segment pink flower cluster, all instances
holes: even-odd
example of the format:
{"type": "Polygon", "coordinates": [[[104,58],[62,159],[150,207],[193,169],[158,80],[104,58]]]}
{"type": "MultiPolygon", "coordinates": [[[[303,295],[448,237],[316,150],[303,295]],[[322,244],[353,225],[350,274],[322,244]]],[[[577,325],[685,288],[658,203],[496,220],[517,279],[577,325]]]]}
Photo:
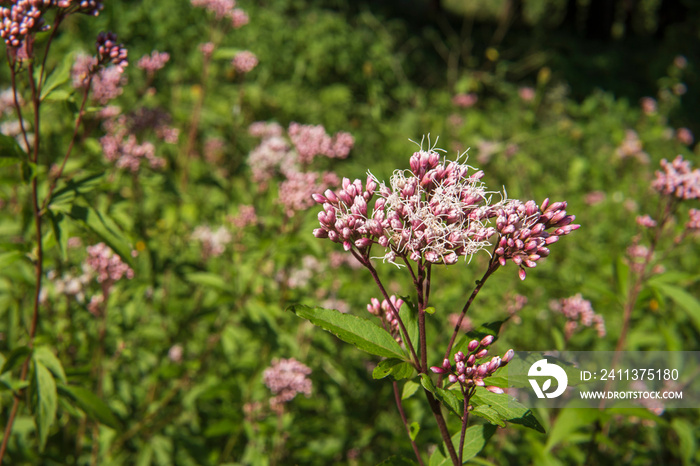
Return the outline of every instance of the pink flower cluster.
{"type": "Polygon", "coordinates": [[[535,90],[531,87],[522,87],[518,89],[518,94],[521,99],[525,102],[529,102],[533,101],[536,95],[536,94],[535,90]]]}
{"type": "Polygon", "coordinates": [[[10,7],[0,7],[0,37],[2,37],[8,47],[19,48],[23,43],[26,37],[33,33],[49,29],[42,17],[44,2],[40,0],[17,0],[12,3],[10,7]]]}
{"type": "MultiPolygon", "coordinates": [[[[459,383],[463,391],[475,386],[485,386],[484,380],[501,367],[505,367],[514,357],[514,351],[511,349],[506,352],[503,357],[495,356],[489,361],[481,363],[476,362],[488,356],[488,347],[494,342],[494,336],[489,335],[480,340],[471,340],[467,346],[468,352],[466,356],[461,350],[454,355],[454,368],[448,359],[444,359],[442,367],[432,366],[431,369],[434,373],[441,374],[449,374],[448,379],[450,383],[459,383]]],[[[495,393],[504,393],[503,389],[492,386],[486,386],[486,389],[495,393]]]]}
{"type": "Polygon", "coordinates": [[[534,267],[539,259],[550,254],[546,246],[577,229],[579,225],[572,224],[575,216],[565,214],[566,202],[549,203],[546,199],[540,208],[532,200],[524,204],[516,200],[505,200],[490,206],[490,194],[480,180],[484,173],[458,161],[441,160],[437,152],[420,150],[410,157],[410,171],[395,170],[388,187],[369,175],[364,186],[360,180],[343,179],[341,190],[312,195],[315,201],[323,205],[323,210],[318,216],[321,227],[313,231],[315,236],[343,244],[345,251],[354,248],[367,255],[370,247],[375,243],[385,248],[384,260],[395,263],[397,257],[418,262],[421,258],[432,263],[454,264],[462,256],[470,256],[490,245],[489,238],[498,233],[496,255],[503,266],[509,258],[520,267],[520,278],[525,279],[524,267],[534,267]],[[368,204],[378,190],[379,196],[371,210],[368,204]],[[497,218],[496,227],[489,226],[490,218],[497,218]]]}
{"type": "Polygon", "coordinates": [[[404,304],[403,300],[402,300],[391,294],[389,302],[385,299],[380,302],[377,298],[372,298],[370,304],[367,305],[368,312],[380,318],[391,334],[399,343],[402,341],[400,333],[400,327],[397,313],[404,304]]]}
{"type": "Polygon", "coordinates": [[[347,157],[354,144],[354,138],[348,132],[339,132],[332,137],[327,134],[323,126],[319,125],[302,125],[294,122],[289,125],[288,134],[297,152],[299,161],[303,164],[311,163],[316,155],[321,155],[331,158],[338,158],[343,159],[347,157]]]}
{"type": "Polygon", "coordinates": [[[251,135],[262,138],[261,143],[249,154],[248,163],[251,168],[254,181],[265,187],[270,179],[280,173],[284,178],[279,187],[279,203],[284,206],[287,216],[292,217],[296,211],[304,210],[313,205],[312,194],[338,184],[340,180],[333,172],[314,172],[303,169],[317,155],[324,155],[328,157],[346,156],[352,145],[352,136],[346,133],[337,133],[333,139],[327,135],[322,126],[308,126],[291,123],[288,133],[291,145],[285,137],[283,128],[277,123],[256,122],[250,126],[249,131],[251,135]]]}
{"type": "Polygon", "coordinates": [[[274,359],[271,366],[266,369],[263,373],[263,379],[264,383],[271,391],[276,396],[270,400],[270,405],[275,409],[279,409],[283,404],[292,400],[299,393],[310,396],[312,389],[312,381],[306,377],[312,373],[310,368],[293,358],[287,359],[274,359]]]}
{"type": "Polygon", "coordinates": [[[129,279],[133,278],[134,274],[133,270],[127,264],[123,262],[120,256],[116,254],[105,244],[101,242],[95,245],[86,247],[88,255],[85,262],[87,266],[97,273],[97,281],[100,283],[113,283],[125,277],[129,279]]]}
{"type": "Polygon", "coordinates": [[[626,130],[625,134],[625,138],[617,149],[616,154],[621,158],[635,158],[640,162],[646,164],[649,162],[649,157],[647,153],[642,150],[642,144],[636,132],[632,130],[626,130]]]}
{"type": "Polygon", "coordinates": [[[163,68],[170,58],[170,55],[166,52],[158,52],[157,50],[153,50],[151,55],[145,55],[139,59],[136,66],[141,69],[145,70],[150,77],[157,71],[163,68]]]}
{"type": "Polygon", "coordinates": [[[656,100],[650,97],[643,97],[640,101],[641,108],[644,114],[649,116],[655,114],[657,111],[657,104],[656,100]]]}
{"type": "Polygon", "coordinates": [[[236,72],[244,74],[250,72],[257,66],[259,62],[257,56],[253,53],[249,51],[245,50],[237,53],[232,60],[232,64],[236,72]]]}
{"type": "Polygon", "coordinates": [[[285,171],[286,179],[280,183],[278,199],[284,208],[288,217],[292,217],[296,211],[300,211],[305,210],[312,206],[314,202],[312,196],[317,191],[326,189],[331,186],[337,186],[339,182],[338,176],[331,172],[327,172],[320,174],[316,172],[302,172],[291,169],[285,171]]]}
{"type": "Polygon", "coordinates": [[[123,68],[115,66],[107,67],[99,67],[97,58],[89,56],[85,54],[78,54],[75,59],[71,72],[73,88],[84,88],[87,84],[90,77],[92,76],[91,87],[92,98],[103,105],[122,94],[126,79],[123,75],[123,68]]]}
{"type": "Polygon", "coordinates": [[[250,205],[240,205],[238,214],[227,219],[236,227],[240,229],[244,228],[249,225],[253,225],[258,222],[258,218],[254,206],[250,205]]]}
{"type": "Polygon", "coordinates": [[[461,93],[456,95],[452,99],[452,103],[456,106],[462,108],[467,108],[471,107],[476,104],[478,100],[478,96],[474,93],[461,93]]]}
{"type": "Polygon", "coordinates": [[[203,249],[202,256],[206,259],[212,256],[220,256],[225,251],[226,247],[232,240],[231,234],[225,227],[221,226],[216,231],[207,226],[198,226],[192,234],[192,239],[200,241],[203,249]]]}
{"type": "Polygon", "coordinates": [[[214,14],[216,18],[220,20],[226,18],[230,19],[234,28],[240,28],[249,22],[248,16],[242,9],[235,8],[236,4],[236,0],[191,0],[191,4],[196,7],[204,8],[214,14]]]}
{"type": "Polygon", "coordinates": [[[644,215],[642,216],[637,216],[636,221],[637,224],[645,228],[652,228],[656,227],[657,223],[656,221],[652,219],[649,215],[644,215]]]}
{"type": "Polygon", "coordinates": [[[127,57],[128,53],[127,49],[122,44],[118,44],[116,34],[109,32],[100,32],[96,42],[98,62],[100,65],[104,65],[110,62],[118,68],[121,69],[128,65],[127,57]]]}
{"type": "Polygon", "coordinates": [[[565,335],[567,340],[572,336],[579,324],[585,327],[595,326],[599,337],[604,337],[606,333],[605,323],[602,315],[595,313],[591,305],[590,301],[583,299],[581,293],[576,294],[576,295],[556,301],[550,302],[550,308],[554,311],[564,314],[568,321],[565,326],[565,335]]]}
{"type": "Polygon", "coordinates": [[[684,200],[696,199],[700,198],[700,169],[691,169],[691,165],[689,161],[684,160],[682,156],[678,155],[672,162],[668,162],[665,158],[661,162],[662,171],[655,171],[656,178],[652,183],[652,188],[664,195],[673,196],[679,199],[684,200]]]}
{"type": "Polygon", "coordinates": [[[534,268],[542,257],[547,257],[550,252],[547,246],[557,242],[560,236],[566,236],[581,226],[573,223],[575,216],[566,214],[566,202],[557,202],[550,204],[549,199],[545,199],[539,209],[534,201],[529,201],[524,204],[517,200],[506,201],[505,205],[497,209],[497,218],[496,223],[499,236],[498,246],[495,253],[501,265],[505,265],[508,258],[520,267],[519,274],[522,281],[526,276],[525,267],[534,268]],[[550,234],[547,230],[554,230],[550,234]]]}
{"type": "Polygon", "coordinates": [[[133,134],[128,134],[125,128],[121,127],[114,132],[110,132],[101,138],[100,141],[105,158],[110,162],[114,162],[118,168],[127,169],[134,173],[138,172],[142,160],[147,160],[152,168],[160,168],[164,166],[165,160],[155,155],[155,147],[151,142],[138,143],[136,136],[133,134]]]}
{"type": "Polygon", "coordinates": [[[694,137],[692,133],[688,128],[683,127],[676,130],[676,139],[683,144],[688,146],[692,145],[694,141],[694,137]]]}

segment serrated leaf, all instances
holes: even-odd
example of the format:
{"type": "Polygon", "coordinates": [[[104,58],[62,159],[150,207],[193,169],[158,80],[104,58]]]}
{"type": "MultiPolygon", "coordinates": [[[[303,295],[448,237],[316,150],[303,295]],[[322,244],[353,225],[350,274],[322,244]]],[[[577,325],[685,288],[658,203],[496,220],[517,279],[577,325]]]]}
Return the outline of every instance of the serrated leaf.
{"type": "Polygon", "coordinates": [[[59,380],[64,383],[66,383],[66,376],[64,370],[60,361],[48,347],[44,346],[40,346],[35,348],[32,356],[35,362],[38,361],[44,365],[59,380]]]}
{"type": "Polygon", "coordinates": [[[59,383],[56,390],[64,397],[68,398],[84,412],[88,417],[114,429],[120,429],[120,423],[106,403],[99,398],[91,391],[78,386],[67,385],[59,383]]]}
{"type": "Polygon", "coordinates": [[[374,379],[379,379],[387,377],[388,375],[392,375],[397,380],[401,380],[412,377],[414,372],[414,368],[411,364],[400,359],[391,358],[380,361],[373,371],[372,375],[374,379]]]}
{"type": "Polygon", "coordinates": [[[475,407],[485,405],[494,409],[503,420],[528,427],[543,433],[546,432],[531,410],[518,402],[508,394],[496,394],[489,391],[482,387],[477,387],[475,392],[469,403],[475,407]]]}
{"type": "Polygon", "coordinates": [[[313,308],[303,305],[294,305],[287,308],[298,316],[306,319],[318,326],[334,334],[339,338],[366,352],[380,356],[391,358],[406,359],[402,349],[393,337],[385,330],[366,319],[332,310],[317,307],[313,308]]]}
{"type": "Polygon", "coordinates": [[[414,395],[420,386],[421,385],[417,383],[409,380],[404,385],[402,391],[401,399],[404,400],[409,398],[414,395]]]}
{"type": "Polygon", "coordinates": [[[30,384],[32,408],[39,441],[39,450],[42,452],[46,444],[51,426],[55,420],[58,403],[57,402],[57,392],[56,383],[50,371],[39,361],[34,359],[34,376],[30,384]]]}

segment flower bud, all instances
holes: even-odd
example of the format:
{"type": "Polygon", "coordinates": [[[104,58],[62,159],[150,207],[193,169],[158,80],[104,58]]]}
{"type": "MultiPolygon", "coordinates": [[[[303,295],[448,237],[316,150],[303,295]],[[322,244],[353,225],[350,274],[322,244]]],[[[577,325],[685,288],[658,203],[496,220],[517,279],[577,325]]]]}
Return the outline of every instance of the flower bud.
{"type": "Polygon", "coordinates": [[[485,347],[484,349],[482,349],[475,354],[475,357],[478,359],[484,358],[488,353],[488,351],[485,347]]]}
{"type": "Polygon", "coordinates": [[[496,338],[492,335],[488,335],[482,339],[480,343],[480,346],[485,347],[487,347],[492,344],[495,339],[496,338]]]}
{"type": "Polygon", "coordinates": [[[469,342],[468,347],[468,351],[472,352],[473,351],[479,346],[479,341],[475,340],[473,340],[469,342]]]}
{"type": "Polygon", "coordinates": [[[504,392],[504,390],[498,387],[492,386],[490,386],[485,387],[485,388],[493,393],[498,394],[503,394],[504,392]]]}

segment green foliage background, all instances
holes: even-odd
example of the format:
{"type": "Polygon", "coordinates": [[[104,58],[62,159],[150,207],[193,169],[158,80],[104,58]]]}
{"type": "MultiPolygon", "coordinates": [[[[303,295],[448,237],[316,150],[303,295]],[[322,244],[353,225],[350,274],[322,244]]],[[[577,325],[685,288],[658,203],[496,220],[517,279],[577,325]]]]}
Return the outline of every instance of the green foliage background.
{"type": "MultiPolygon", "coordinates": [[[[376,464],[393,455],[412,458],[412,450],[395,407],[390,383],[371,377],[378,361],[285,310],[291,304],[317,305],[328,297],[345,301],[355,315],[367,317],[366,305],[377,293],[367,271],[330,266],[328,256],[341,246],[313,238],[317,208],[286,218],[274,182],[265,190],[251,182],[246,157],[257,143],[246,130],[255,120],[324,125],[329,132],[349,131],[357,141],[349,159],[322,166],[354,180],[369,171],[386,180],[395,168],[406,168],[415,145],[427,133],[453,156],[469,147],[470,162],[486,171],[484,181],[495,189],[504,186],[511,198],[566,200],[582,228],[553,247],[553,254],[521,283],[512,265],[499,272],[484,290],[470,316],[475,325],[507,318],[506,302],[517,293],[529,298],[518,323],[508,321],[499,338],[496,351],[563,349],[565,318],[549,311],[549,301],[581,293],[606,320],[607,336],[599,339],[593,329],[584,329],[566,343],[567,349],[613,350],[621,327],[626,284],[625,250],[638,232],[635,216],[654,212],[657,199],[648,186],[661,159],[681,155],[699,165],[697,145],[680,143],[674,130],[685,125],[698,135],[698,8],[690,4],[687,18],[658,40],[653,20],[658,2],[647,2],[635,15],[636,26],[605,43],[581,39],[585,31],[565,31],[551,8],[565,9],[565,2],[525,0],[523,17],[496,44],[493,40],[504,2],[443,2],[449,14],[434,13],[421,1],[408,13],[386,2],[298,1],[238,2],[252,20],[240,30],[225,29],[187,1],[110,1],[95,20],[74,16],[62,27],[47,66],[52,69],[71,62],[77,50],[91,52],[97,31],[114,30],[129,49],[128,85],[116,102],[126,111],[141,106],[166,109],[181,132],[179,144],[156,147],[167,163],[163,170],[142,169],[135,177],[105,161],[98,140],[104,134],[92,112],[58,189],[66,196],[52,203],[44,236],[47,271],[79,274],[85,251],[64,246],[69,237],[79,236],[85,246],[105,240],[131,263],[136,277],[118,283],[108,303],[103,402],[95,397],[94,359],[100,323],[83,304],[48,289],[33,357],[34,387],[58,397],[34,404],[56,414],[54,422],[22,405],[9,443],[8,464],[89,464],[92,450],[91,421],[99,420],[99,464],[376,464]],[[294,357],[312,368],[313,396],[297,396],[279,418],[269,411],[262,373],[274,358],[294,357]],[[234,240],[223,255],[206,259],[192,233],[198,225],[222,225],[244,205],[255,205],[259,223],[233,232],[234,240]],[[150,83],[134,63],[152,50],[168,51],[172,58],[150,83]],[[649,163],[614,155],[629,129],[637,132],[649,163]],[[238,50],[256,53],[261,63],[247,76],[235,76],[229,61],[238,50]],[[303,267],[304,256],[314,256],[320,265],[306,284],[292,289],[284,280],[303,267]],[[187,156],[188,133],[198,97],[205,96],[193,149],[199,156],[187,156]],[[208,76],[202,76],[201,42],[218,42],[208,76]],[[223,155],[215,163],[203,157],[206,140],[223,139],[223,155]],[[456,93],[475,92],[479,100],[472,108],[460,109],[451,102],[456,93]],[[644,115],[638,101],[646,95],[658,99],[658,112],[644,115]],[[182,363],[167,357],[174,344],[184,348],[182,363]],[[517,93],[524,86],[533,87],[535,99],[526,102],[517,93]],[[597,190],[606,194],[600,203],[586,203],[586,195],[597,190]],[[689,60],[686,70],[673,66],[674,57],[681,54],[689,60]],[[689,89],[682,97],[671,92],[681,82],[689,89]],[[496,144],[491,157],[484,157],[485,142],[496,144]],[[257,416],[243,411],[259,402],[257,416]]],[[[512,425],[496,430],[473,464],[698,464],[698,409],[669,411],[658,417],[641,408],[627,412],[568,409],[536,412],[547,433],[512,425]],[[606,436],[596,431],[595,422],[607,425],[606,436]]],[[[6,164],[0,171],[0,346],[3,356],[1,419],[7,419],[14,392],[23,388],[17,370],[26,353],[34,283],[34,236],[28,184],[22,180],[23,164],[6,164]]],[[[700,326],[698,236],[675,248],[664,261],[666,281],[677,287],[649,286],[643,290],[633,316],[627,350],[698,350],[700,326]],[[677,288],[687,291],[687,300],[677,300],[677,288]]],[[[435,271],[434,315],[428,321],[433,342],[449,336],[448,314],[459,310],[488,258],[435,271]]],[[[62,159],[79,98],[66,81],[43,114],[43,148],[36,172],[46,193],[48,168],[62,159]]],[[[421,425],[416,441],[425,452],[441,442],[429,409],[416,395],[405,402],[409,418],[421,425]]],[[[405,293],[409,288],[404,276],[383,264],[392,292],[405,293]]],[[[0,69],[3,88],[9,85],[9,70],[0,69]]]]}

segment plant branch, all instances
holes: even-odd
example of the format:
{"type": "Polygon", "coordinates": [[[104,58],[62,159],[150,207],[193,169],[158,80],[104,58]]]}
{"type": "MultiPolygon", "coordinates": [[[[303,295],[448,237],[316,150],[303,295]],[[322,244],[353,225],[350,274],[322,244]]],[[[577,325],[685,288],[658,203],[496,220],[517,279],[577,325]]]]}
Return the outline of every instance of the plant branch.
{"type": "Polygon", "coordinates": [[[403,423],[409,436],[410,441],[415,455],[420,466],[424,466],[424,463],[422,459],[418,448],[415,442],[411,436],[410,428],[408,422],[405,412],[402,405],[397,383],[396,380],[392,381],[396,404],[403,423]]]}

